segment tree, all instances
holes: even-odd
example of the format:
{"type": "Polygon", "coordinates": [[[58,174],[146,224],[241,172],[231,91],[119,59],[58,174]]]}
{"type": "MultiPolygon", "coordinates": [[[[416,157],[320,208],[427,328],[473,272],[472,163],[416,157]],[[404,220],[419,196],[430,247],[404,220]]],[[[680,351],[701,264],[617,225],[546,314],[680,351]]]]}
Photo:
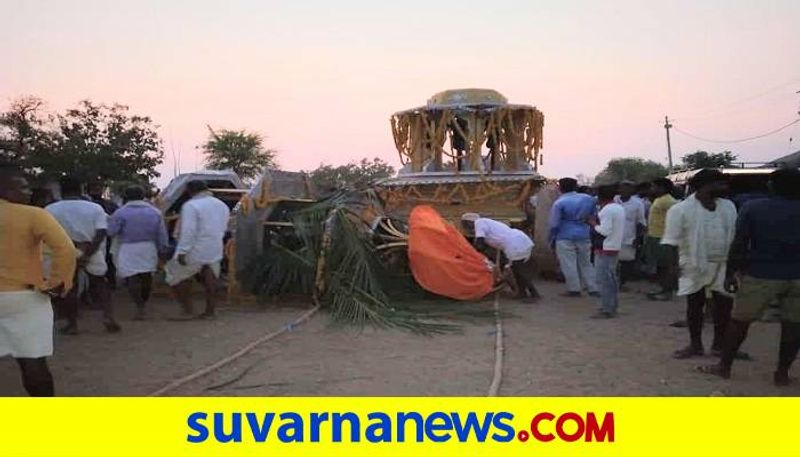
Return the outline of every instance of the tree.
{"type": "Polygon", "coordinates": [[[697,151],[682,157],[683,166],[691,170],[705,168],[718,168],[729,167],[736,161],[738,157],[730,151],[725,151],[718,153],[709,154],[707,151],[697,151]]]}
{"type": "Polygon", "coordinates": [[[581,173],[580,173],[575,176],[575,178],[580,186],[591,186],[595,179],[591,177],[581,173]]]}
{"type": "Polygon", "coordinates": [[[55,137],[51,127],[53,120],[53,116],[44,113],[45,101],[30,95],[13,100],[7,112],[0,113],[0,160],[5,162],[14,163],[31,172],[31,158],[49,153],[54,149],[55,137]]]}
{"type": "Polygon", "coordinates": [[[311,181],[317,188],[322,190],[343,188],[347,187],[354,188],[365,186],[379,179],[387,178],[394,175],[395,169],[390,165],[381,159],[377,158],[369,159],[364,158],[359,162],[354,161],[344,165],[336,166],[322,164],[310,173],[311,181]]]}
{"type": "Polygon", "coordinates": [[[77,107],[57,116],[58,128],[53,134],[53,149],[30,153],[29,162],[42,177],[53,179],[69,175],[85,182],[147,181],[160,175],[155,169],[163,160],[161,141],[156,131],[157,127],[149,117],[128,114],[129,107],[118,104],[110,105],[96,104],[84,99],[77,107]]]}
{"type": "Polygon", "coordinates": [[[624,180],[630,180],[636,182],[644,182],[666,176],[668,172],[667,168],[661,164],[650,160],[646,160],[639,158],[616,158],[609,161],[607,165],[595,178],[595,185],[612,184],[624,180]]]}
{"type": "Polygon", "coordinates": [[[278,151],[271,149],[265,149],[263,145],[263,137],[257,133],[249,133],[243,130],[236,131],[224,129],[216,132],[209,126],[209,138],[202,148],[207,168],[220,170],[231,169],[239,175],[243,180],[248,181],[261,175],[264,168],[279,168],[275,157],[278,151]]]}

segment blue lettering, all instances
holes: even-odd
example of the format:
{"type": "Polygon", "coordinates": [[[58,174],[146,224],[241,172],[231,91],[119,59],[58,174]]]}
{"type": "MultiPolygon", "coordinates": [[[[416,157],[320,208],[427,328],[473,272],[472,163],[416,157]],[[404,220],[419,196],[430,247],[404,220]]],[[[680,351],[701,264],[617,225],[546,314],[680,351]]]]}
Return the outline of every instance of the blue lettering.
{"type": "Polygon", "coordinates": [[[231,418],[232,426],[231,433],[227,434],[224,429],[225,415],[224,413],[214,413],[214,435],[216,440],[221,443],[236,442],[241,442],[242,437],[241,430],[241,413],[232,413],[231,418]]]}
{"type": "Polygon", "coordinates": [[[273,422],[275,414],[273,413],[265,413],[263,423],[259,425],[258,418],[255,413],[249,412],[245,414],[246,417],[255,442],[265,442],[269,434],[269,431],[273,422]]]}
{"type": "Polygon", "coordinates": [[[491,436],[493,440],[499,442],[511,442],[515,437],[515,430],[511,423],[514,417],[513,414],[506,412],[501,412],[494,415],[492,423],[494,428],[503,432],[506,434],[495,433],[491,436]]]}
{"type": "Polygon", "coordinates": [[[401,443],[405,442],[405,425],[408,420],[413,420],[416,424],[416,442],[423,442],[424,438],[424,422],[422,416],[418,413],[411,412],[413,413],[398,413],[397,418],[397,442],[401,443]]]}
{"type": "Polygon", "coordinates": [[[320,441],[320,433],[321,427],[323,422],[327,422],[329,419],[329,415],[327,412],[322,414],[316,413],[311,413],[311,442],[315,442],[315,443],[320,441]]]}
{"type": "Polygon", "coordinates": [[[342,414],[338,413],[333,413],[332,417],[333,437],[333,442],[342,442],[342,427],[344,422],[347,421],[350,423],[350,442],[355,443],[360,442],[360,422],[358,416],[353,413],[346,413],[342,414]]]}
{"type": "Polygon", "coordinates": [[[391,442],[392,436],[392,426],[391,419],[386,413],[371,413],[366,417],[370,420],[377,420],[378,422],[371,423],[367,428],[365,432],[365,437],[368,442],[373,443],[384,442],[386,443],[391,442]],[[376,433],[381,430],[380,434],[376,433]]]}
{"type": "Polygon", "coordinates": [[[478,419],[476,413],[472,412],[467,415],[467,417],[463,424],[458,413],[452,413],[452,417],[456,433],[460,442],[466,442],[471,434],[474,434],[478,442],[485,442],[491,423],[492,423],[493,413],[488,413],[484,415],[483,423],[479,425],[478,419]]]}
{"type": "Polygon", "coordinates": [[[288,423],[282,423],[278,430],[278,436],[281,441],[285,443],[296,442],[303,442],[304,437],[303,424],[303,419],[298,413],[284,413],[279,416],[282,421],[287,421],[288,423]],[[288,434],[291,430],[292,434],[288,434]]]}
{"type": "Polygon", "coordinates": [[[447,442],[452,438],[451,433],[446,433],[439,435],[435,434],[438,431],[452,432],[453,428],[453,424],[450,415],[440,412],[434,412],[427,417],[425,425],[425,432],[428,438],[429,439],[434,442],[447,442]],[[436,424],[437,420],[443,423],[436,424]]]}
{"type": "Polygon", "coordinates": [[[187,424],[190,430],[197,432],[197,435],[187,434],[187,441],[193,443],[200,443],[204,441],[208,438],[209,434],[208,430],[205,425],[200,422],[203,421],[207,418],[207,414],[202,412],[194,412],[187,419],[187,424]]]}

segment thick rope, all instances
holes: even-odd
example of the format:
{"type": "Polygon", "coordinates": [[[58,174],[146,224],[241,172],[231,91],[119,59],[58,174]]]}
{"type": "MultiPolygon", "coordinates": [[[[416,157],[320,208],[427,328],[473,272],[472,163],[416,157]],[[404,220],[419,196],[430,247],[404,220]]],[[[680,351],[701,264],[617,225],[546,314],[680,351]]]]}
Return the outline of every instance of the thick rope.
{"type": "Polygon", "coordinates": [[[497,396],[502,382],[502,375],[504,360],[503,331],[502,320],[500,314],[500,306],[499,291],[494,294],[494,310],[496,331],[495,332],[496,337],[495,342],[495,357],[494,372],[492,382],[489,388],[488,396],[491,397],[497,396]]]}
{"type": "Polygon", "coordinates": [[[260,345],[283,334],[306,321],[310,318],[321,308],[317,301],[315,306],[290,323],[285,325],[280,329],[264,335],[250,342],[234,353],[212,364],[202,368],[186,376],[182,377],[151,393],[147,396],[160,396],[192,381],[202,377],[224,366],[229,364],[245,355],[260,345]]]}

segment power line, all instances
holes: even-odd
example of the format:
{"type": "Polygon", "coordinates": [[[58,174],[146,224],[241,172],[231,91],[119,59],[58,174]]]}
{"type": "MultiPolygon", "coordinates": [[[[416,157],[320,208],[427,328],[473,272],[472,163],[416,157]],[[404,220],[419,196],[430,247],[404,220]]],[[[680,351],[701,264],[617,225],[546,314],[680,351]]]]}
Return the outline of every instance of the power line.
{"type": "MultiPolygon", "coordinates": [[[[772,87],[756,94],[741,98],[723,105],[719,105],[715,108],[704,111],[698,114],[686,116],[678,116],[677,119],[701,119],[711,117],[727,112],[732,107],[746,103],[771,94],[778,90],[795,84],[800,82],[800,78],[796,78],[778,85],[772,87]]],[[[672,120],[676,120],[674,117],[672,120]]]]}
{"type": "Polygon", "coordinates": [[[718,140],[705,138],[683,130],[677,127],[672,126],[676,131],[682,134],[695,139],[707,142],[716,143],[726,143],[728,144],[745,142],[770,136],[796,124],[800,123],[800,118],[798,118],[793,121],[776,129],[770,131],[762,134],[740,139],[730,140],[718,140]]]}

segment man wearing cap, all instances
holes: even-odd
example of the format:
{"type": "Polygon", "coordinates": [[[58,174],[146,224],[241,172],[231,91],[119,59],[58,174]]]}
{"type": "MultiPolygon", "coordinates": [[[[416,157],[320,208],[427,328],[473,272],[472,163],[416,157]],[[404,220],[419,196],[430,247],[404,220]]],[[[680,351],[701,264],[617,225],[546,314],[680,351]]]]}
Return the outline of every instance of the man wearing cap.
{"type": "Polygon", "coordinates": [[[723,335],[731,316],[733,300],[725,289],[726,265],[729,249],[734,236],[737,213],[734,204],[729,200],[721,198],[727,191],[727,183],[724,175],[716,169],[704,169],[697,172],[688,182],[694,193],[683,201],[672,206],[667,212],[665,228],[661,243],[677,251],[680,269],[677,295],[687,297],[686,318],[690,336],[690,344],[674,353],[674,357],[680,359],[702,356],[704,352],[702,332],[708,293],[713,301],[714,334],[711,352],[718,354],[722,347],[723,335]]]}
{"type": "Polygon", "coordinates": [[[467,231],[474,231],[475,244],[479,251],[486,252],[486,246],[501,251],[510,263],[510,267],[518,288],[518,297],[530,302],[537,300],[540,296],[533,282],[534,272],[531,257],[532,249],[534,245],[530,238],[522,231],[510,227],[500,222],[487,218],[482,218],[476,213],[464,213],[462,217],[462,226],[467,231]]]}

